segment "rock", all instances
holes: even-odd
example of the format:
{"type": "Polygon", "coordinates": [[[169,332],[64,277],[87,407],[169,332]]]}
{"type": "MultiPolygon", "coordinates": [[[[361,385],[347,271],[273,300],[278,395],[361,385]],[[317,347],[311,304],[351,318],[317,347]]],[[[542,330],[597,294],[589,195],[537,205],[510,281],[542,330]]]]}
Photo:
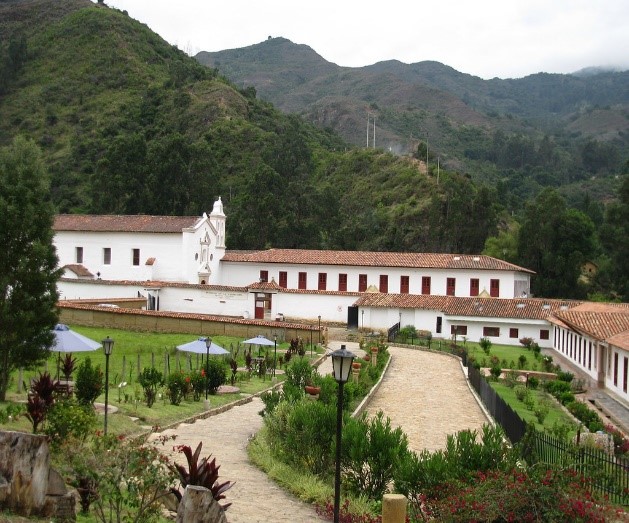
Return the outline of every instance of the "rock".
{"type": "Polygon", "coordinates": [[[222,508],[218,502],[214,500],[211,491],[203,487],[187,485],[177,511],[176,523],[228,523],[222,508]]]}
{"type": "Polygon", "coordinates": [[[0,431],[0,473],[9,483],[8,495],[2,504],[18,513],[27,515],[40,512],[44,506],[48,485],[49,463],[49,447],[45,436],[8,431],[0,431]]]}
{"type": "Polygon", "coordinates": [[[63,479],[59,473],[53,468],[49,468],[48,481],[48,486],[46,494],[50,496],[64,496],[68,492],[63,479]]]}

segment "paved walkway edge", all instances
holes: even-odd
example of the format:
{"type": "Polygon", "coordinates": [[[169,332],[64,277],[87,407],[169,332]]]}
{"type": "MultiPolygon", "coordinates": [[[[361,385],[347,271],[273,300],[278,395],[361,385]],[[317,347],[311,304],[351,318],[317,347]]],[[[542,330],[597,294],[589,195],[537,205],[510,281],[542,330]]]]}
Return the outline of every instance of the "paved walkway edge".
{"type": "Polygon", "coordinates": [[[386,374],[392,360],[392,356],[390,353],[388,360],[382,372],[378,381],[374,385],[352,414],[354,418],[361,414],[367,406],[371,400],[373,395],[377,392],[386,374]]]}

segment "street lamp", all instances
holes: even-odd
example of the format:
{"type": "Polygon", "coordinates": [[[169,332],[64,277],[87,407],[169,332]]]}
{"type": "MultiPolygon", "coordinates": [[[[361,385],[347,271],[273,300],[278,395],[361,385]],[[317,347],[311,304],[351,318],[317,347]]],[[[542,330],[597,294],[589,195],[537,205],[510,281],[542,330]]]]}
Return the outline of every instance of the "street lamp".
{"type": "Polygon", "coordinates": [[[108,409],[108,400],[109,378],[109,358],[112,352],[114,341],[108,336],[101,342],[103,347],[106,359],[105,378],[105,401],[104,424],[104,434],[107,435],[108,409]]]}
{"type": "Polygon", "coordinates": [[[273,377],[277,376],[276,375],[276,371],[277,353],[277,334],[274,334],[274,358],[273,377]]]}
{"type": "Polygon", "coordinates": [[[350,372],[355,355],[346,349],[346,345],[341,345],[341,349],[331,353],[334,379],[338,382],[337,413],[336,442],[335,492],[334,503],[334,523],[339,523],[340,493],[340,470],[341,448],[341,436],[343,416],[343,386],[348,380],[350,372]]]}
{"type": "Polygon", "coordinates": [[[321,315],[319,315],[318,318],[318,324],[319,334],[319,338],[318,342],[320,346],[321,342],[321,315]]]}
{"type": "Polygon", "coordinates": [[[206,402],[208,398],[209,378],[209,353],[212,341],[210,337],[206,337],[205,341],[206,347],[206,360],[205,369],[206,377],[205,375],[206,380],[205,389],[205,396],[206,402]]]}

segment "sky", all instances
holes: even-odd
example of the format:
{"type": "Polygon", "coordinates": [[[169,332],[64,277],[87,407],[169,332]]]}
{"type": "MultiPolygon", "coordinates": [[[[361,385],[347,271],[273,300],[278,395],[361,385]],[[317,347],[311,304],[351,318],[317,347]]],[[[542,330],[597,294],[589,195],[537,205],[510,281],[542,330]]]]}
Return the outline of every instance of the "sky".
{"type": "Polygon", "coordinates": [[[270,37],[284,37],[295,43],[307,45],[328,61],[342,66],[359,67],[394,59],[406,63],[434,60],[466,73],[483,78],[518,78],[539,72],[570,73],[586,67],[597,66],[629,69],[629,0],[389,0],[374,6],[367,2],[345,0],[304,2],[297,0],[269,0],[262,2],[239,0],[104,0],[107,5],[126,11],[133,18],[147,25],[166,40],[191,55],[204,51],[216,51],[245,47],[259,43],[270,37]]]}

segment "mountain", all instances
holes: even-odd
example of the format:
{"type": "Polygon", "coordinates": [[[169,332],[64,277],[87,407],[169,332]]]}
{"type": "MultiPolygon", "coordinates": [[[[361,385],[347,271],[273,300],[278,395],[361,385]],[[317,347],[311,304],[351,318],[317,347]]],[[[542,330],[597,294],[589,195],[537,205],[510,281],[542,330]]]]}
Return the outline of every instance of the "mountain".
{"type": "Polygon", "coordinates": [[[359,68],[342,67],[329,63],[308,46],[295,44],[284,38],[271,38],[258,44],[243,48],[196,54],[198,62],[215,69],[239,86],[255,88],[259,96],[286,112],[299,114],[321,128],[330,128],[354,145],[367,146],[367,121],[376,123],[376,146],[399,153],[424,154],[427,147],[431,159],[445,167],[465,172],[476,178],[492,183],[503,181],[529,196],[545,185],[563,186],[569,195],[573,183],[600,178],[593,191],[604,200],[610,189],[607,177],[620,173],[629,156],[629,71],[596,70],[573,75],[539,73],[519,79],[483,79],[459,72],[441,63],[429,61],[411,64],[390,60],[359,68]],[[527,189],[513,186],[512,169],[522,170],[525,179],[541,167],[551,172],[527,189]]]}
{"type": "MultiPolygon", "coordinates": [[[[220,195],[231,218],[227,233],[229,249],[248,249],[268,247],[373,250],[478,252],[497,222],[498,208],[487,204],[492,194],[466,177],[443,170],[433,177],[419,160],[391,155],[381,150],[353,148],[332,131],[319,129],[296,116],[285,114],[256,96],[255,88],[240,87],[185,54],[123,12],[85,0],[0,0],[0,146],[7,146],[17,134],[36,141],[52,179],[51,197],[59,212],[116,214],[199,215],[220,195]],[[468,215],[483,204],[488,208],[470,220],[468,215]]],[[[303,73],[314,75],[339,68],[315,59],[303,73]]],[[[288,70],[284,82],[293,85],[302,81],[288,70]]],[[[304,46],[299,62],[314,54],[304,46]]],[[[285,67],[288,56],[277,60],[278,71],[285,67]]]]}

